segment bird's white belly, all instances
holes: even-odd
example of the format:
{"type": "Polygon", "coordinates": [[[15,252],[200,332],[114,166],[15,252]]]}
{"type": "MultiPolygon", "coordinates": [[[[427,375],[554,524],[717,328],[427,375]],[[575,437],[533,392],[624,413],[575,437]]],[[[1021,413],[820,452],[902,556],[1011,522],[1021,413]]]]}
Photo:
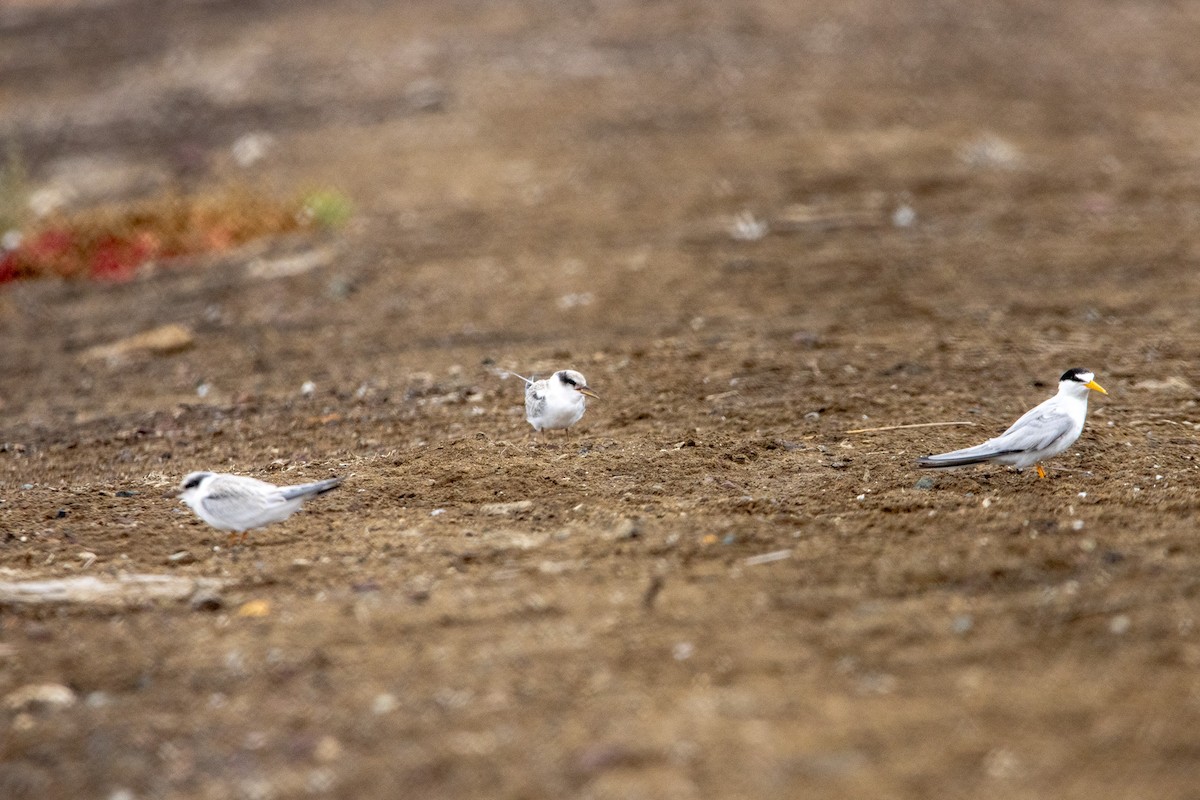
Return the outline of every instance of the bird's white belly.
{"type": "Polygon", "coordinates": [[[586,407],[582,402],[574,404],[564,404],[547,408],[538,420],[539,430],[567,428],[580,420],[586,407]]]}

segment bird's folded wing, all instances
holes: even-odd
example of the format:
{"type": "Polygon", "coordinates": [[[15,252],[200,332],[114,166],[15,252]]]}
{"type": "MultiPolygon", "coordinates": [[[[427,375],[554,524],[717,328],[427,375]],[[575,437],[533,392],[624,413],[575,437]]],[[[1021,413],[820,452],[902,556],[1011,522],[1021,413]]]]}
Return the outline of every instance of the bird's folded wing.
{"type": "Polygon", "coordinates": [[[279,491],[282,497],[286,500],[294,499],[300,497],[308,497],[320,494],[328,491],[338,486],[341,482],[341,478],[331,478],[324,480],[310,483],[291,486],[281,487],[279,491]]]}
{"type": "Polygon", "coordinates": [[[547,403],[546,396],[546,392],[544,386],[538,386],[544,382],[540,381],[527,387],[526,394],[526,412],[528,417],[539,417],[544,411],[547,403]]]}
{"type": "Polygon", "coordinates": [[[990,459],[1010,451],[996,446],[996,438],[975,446],[939,454],[921,457],[917,460],[920,465],[932,467],[937,466],[960,466],[985,462],[990,459]]]}
{"type": "Polygon", "coordinates": [[[201,505],[208,514],[237,529],[255,527],[264,514],[286,503],[287,499],[277,490],[265,492],[235,483],[221,483],[212,485],[207,496],[201,501],[201,505]]]}
{"type": "Polygon", "coordinates": [[[1073,426],[1071,418],[1065,413],[1055,410],[1045,410],[1037,414],[1026,414],[1004,433],[989,442],[1005,452],[1017,451],[1026,452],[1045,449],[1069,432],[1073,426]]]}
{"type": "Polygon", "coordinates": [[[1035,413],[1026,414],[1004,433],[973,447],[920,458],[919,463],[925,466],[959,466],[987,461],[993,458],[1012,453],[1035,452],[1046,448],[1071,430],[1072,422],[1066,414],[1045,410],[1034,409],[1035,413]]]}

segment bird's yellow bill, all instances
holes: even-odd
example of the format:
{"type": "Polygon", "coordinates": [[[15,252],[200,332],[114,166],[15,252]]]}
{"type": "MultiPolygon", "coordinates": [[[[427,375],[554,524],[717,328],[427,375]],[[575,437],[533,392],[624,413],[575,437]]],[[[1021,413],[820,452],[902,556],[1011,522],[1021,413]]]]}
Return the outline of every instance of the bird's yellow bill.
{"type": "Polygon", "coordinates": [[[598,394],[597,394],[589,388],[585,387],[582,387],[577,389],[580,393],[588,397],[599,400],[600,398],[598,394]]]}
{"type": "Polygon", "coordinates": [[[1093,380],[1088,382],[1085,386],[1090,389],[1101,393],[1107,395],[1108,393],[1105,389],[1093,380]]]}

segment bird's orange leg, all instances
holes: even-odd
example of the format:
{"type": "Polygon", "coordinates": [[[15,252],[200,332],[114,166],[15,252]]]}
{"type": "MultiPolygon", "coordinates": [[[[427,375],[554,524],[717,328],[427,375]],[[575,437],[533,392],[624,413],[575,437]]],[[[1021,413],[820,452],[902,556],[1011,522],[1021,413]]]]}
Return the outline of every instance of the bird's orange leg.
{"type": "Polygon", "coordinates": [[[1046,478],[1046,473],[1042,465],[1039,462],[1036,466],[1036,468],[1039,479],[1043,479],[1046,478]]]}

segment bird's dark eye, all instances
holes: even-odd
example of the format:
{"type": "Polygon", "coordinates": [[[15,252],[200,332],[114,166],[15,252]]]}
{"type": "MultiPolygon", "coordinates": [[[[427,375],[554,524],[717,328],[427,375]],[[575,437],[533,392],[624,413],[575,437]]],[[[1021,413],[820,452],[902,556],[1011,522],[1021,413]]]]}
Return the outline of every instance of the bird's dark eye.
{"type": "Polygon", "coordinates": [[[198,476],[200,475],[189,478],[184,484],[184,490],[189,489],[196,488],[201,482],[204,476],[198,476]]]}

